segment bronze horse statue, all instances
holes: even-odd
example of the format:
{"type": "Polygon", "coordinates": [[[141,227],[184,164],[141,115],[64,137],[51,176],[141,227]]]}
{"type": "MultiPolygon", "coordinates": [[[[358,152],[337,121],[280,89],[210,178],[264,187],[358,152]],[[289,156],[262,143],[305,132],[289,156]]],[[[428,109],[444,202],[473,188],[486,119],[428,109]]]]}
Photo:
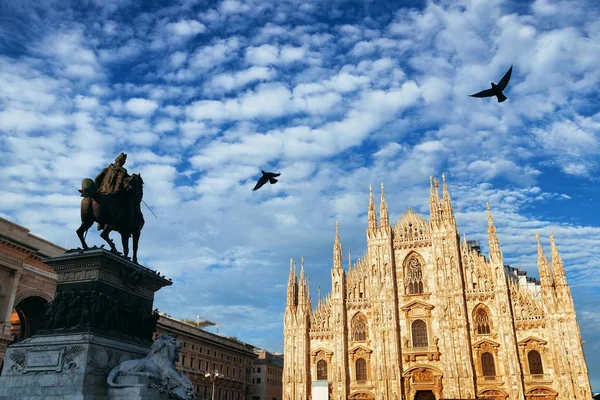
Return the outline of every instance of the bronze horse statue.
{"type": "Polygon", "coordinates": [[[114,243],[109,235],[113,230],[119,232],[121,236],[124,256],[127,257],[129,252],[129,238],[133,237],[133,256],[132,261],[137,264],[137,253],[140,234],[145,222],[141,210],[141,204],[143,196],[143,181],[140,174],[132,174],[128,182],[128,189],[117,196],[97,192],[97,184],[89,178],[83,179],[81,192],[83,197],[81,204],[81,225],[76,231],[84,250],[89,248],[85,241],[87,232],[94,222],[98,222],[98,230],[102,230],[100,236],[109,244],[111,252],[118,253],[114,243]]]}

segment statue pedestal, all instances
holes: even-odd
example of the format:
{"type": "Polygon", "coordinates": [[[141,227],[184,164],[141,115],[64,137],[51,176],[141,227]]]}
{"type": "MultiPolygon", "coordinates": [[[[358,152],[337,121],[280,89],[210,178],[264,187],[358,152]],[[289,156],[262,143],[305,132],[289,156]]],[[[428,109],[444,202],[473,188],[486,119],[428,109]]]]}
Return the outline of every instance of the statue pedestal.
{"type": "Polygon", "coordinates": [[[119,388],[109,388],[109,400],[172,400],[167,393],[160,393],[157,389],[149,387],[152,383],[151,379],[143,377],[127,377],[116,382],[119,384],[136,385],[134,386],[119,388]]]}
{"type": "Polygon", "coordinates": [[[157,315],[152,313],[154,294],[159,289],[172,283],[151,270],[133,263],[127,259],[103,249],[93,249],[86,251],[73,251],[44,261],[55,269],[58,275],[55,299],[48,307],[44,328],[31,338],[8,346],[0,382],[0,400],[8,399],[39,400],[46,399],[77,400],[108,399],[107,375],[112,368],[126,360],[142,358],[148,353],[156,325],[157,315]]]}

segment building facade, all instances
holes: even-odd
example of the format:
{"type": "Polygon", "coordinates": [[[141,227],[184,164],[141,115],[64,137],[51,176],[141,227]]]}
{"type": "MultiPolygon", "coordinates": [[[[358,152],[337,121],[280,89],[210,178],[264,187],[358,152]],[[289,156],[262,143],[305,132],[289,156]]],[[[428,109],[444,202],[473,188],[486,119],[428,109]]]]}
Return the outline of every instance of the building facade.
{"type": "Polygon", "coordinates": [[[177,366],[189,378],[195,389],[199,400],[207,399],[222,400],[251,400],[251,370],[253,361],[257,358],[253,346],[235,339],[221,336],[206,331],[200,328],[209,324],[202,323],[198,324],[173,318],[163,313],[160,313],[154,337],[163,334],[173,335],[183,346],[177,366]],[[213,395],[213,385],[210,378],[205,377],[206,372],[218,371],[220,376],[214,380],[214,398],[213,395]]]}
{"type": "Polygon", "coordinates": [[[53,299],[55,292],[57,276],[52,268],[40,261],[44,258],[56,256],[63,254],[65,249],[50,242],[31,234],[29,230],[6,219],[0,218],[0,371],[1,371],[7,346],[15,340],[25,339],[33,335],[42,323],[47,303],[53,299]]]}
{"type": "Polygon", "coordinates": [[[282,381],[284,361],[282,354],[274,354],[262,349],[256,349],[255,352],[257,356],[253,363],[252,370],[252,400],[282,400],[282,381]]]}
{"type": "Polygon", "coordinates": [[[369,199],[366,255],[344,269],[342,262],[342,249],[337,224],[334,244],[331,293],[313,307],[304,271],[304,260],[298,278],[295,264],[291,261],[284,318],[284,400],[310,400],[312,386],[328,385],[329,399],[469,399],[480,398],[502,400],[590,399],[592,395],[579,329],[563,263],[551,233],[551,263],[545,256],[538,236],[538,253],[539,281],[528,278],[521,272],[505,265],[492,215],[488,205],[489,256],[482,255],[476,246],[460,239],[447,186],[444,179],[441,199],[437,180],[431,179],[429,220],[409,210],[394,225],[390,224],[382,183],[379,222],[377,218],[372,191],[369,199]]]}

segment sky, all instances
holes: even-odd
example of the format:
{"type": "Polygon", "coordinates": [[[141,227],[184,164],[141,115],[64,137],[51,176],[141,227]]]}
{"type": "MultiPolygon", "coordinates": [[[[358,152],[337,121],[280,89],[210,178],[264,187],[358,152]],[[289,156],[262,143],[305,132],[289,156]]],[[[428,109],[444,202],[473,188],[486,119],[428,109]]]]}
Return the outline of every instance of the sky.
{"type": "MultiPolygon", "coordinates": [[[[369,183],[378,199],[382,181],[393,222],[409,208],[428,216],[429,177],[446,174],[460,234],[481,242],[487,254],[486,201],[490,202],[505,262],[537,277],[535,232],[540,234],[547,255],[552,231],[565,264],[576,307],[593,389],[600,392],[599,278],[596,257],[600,244],[599,183],[600,113],[600,4],[595,0],[488,0],[432,1],[272,0],[226,1],[0,0],[0,215],[29,228],[32,233],[69,248],[80,246],[74,230],[79,226],[79,188],[83,178],[94,177],[122,151],[128,153],[127,170],[141,173],[145,182],[144,200],[159,218],[144,209],[146,223],[140,241],[139,262],[172,278],[175,284],[156,293],[155,306],[174,317],[195,319],[197,315],[219,323],[219,333],[274,351],[283,351],[283,322],[289,261],[303,256],[314,299],[319,285],[324,295],[329,291],[335,221],[339,221],[345,260],[349,248],[355,258],[365,253],[369,183]],[[499,81],[511,64],[514,68],[504,102],[467,97],[499,81]],[[279,183],[251,192],[261,170],[281,172],[279,183]]],[[[104,243],[93,228],[87,237],[90,246],[104,243]]]]}

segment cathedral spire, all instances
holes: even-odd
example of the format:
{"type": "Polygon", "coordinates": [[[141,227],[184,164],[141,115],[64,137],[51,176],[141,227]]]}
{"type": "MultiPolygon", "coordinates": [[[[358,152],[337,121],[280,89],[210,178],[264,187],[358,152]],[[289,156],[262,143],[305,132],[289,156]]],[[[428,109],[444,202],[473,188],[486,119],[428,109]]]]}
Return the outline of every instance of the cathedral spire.
{"type": "Polygon", "coordinates": [[[369,197],[368,220],[368,234],[373,233],[377,230],[377,218],[375,208],[373,195],[372,191],[372,187],[373,186],[369,185],[369,193],[370,191],[369,197]]]}
{"type": "Polygon", "coordinates": [[[349,247],[348,254],[348,271],[350,271],[352,267],[352,261],[351,250],[349,247]]]}
{"type": "Polygon", "coordinates": [[[554,275],[554,283],[555,287],[567,286],[566,276],[563,262],[558,252],[554,239],[553,233],[550,233],[550,238],[552,257],[552,268],[554,275]]]}
{"type": "Polygon", "coordinates": [[[454,217],[452,204],[449,192],[446,181],[445,174],[442,174],[443,188],[442,204],[441,207],[442,211],[442,215],[446,222],[450,222],[454,225],[454,217]]]}
{"type": "Polygon", "coordinates": [[[334,245],[333,253],[334,261],[334,269],[343,269],[342,262],[342,248],[339,233],[339,224],[336,220],[336,229],[334,245]]]}
{"type": "Polygon", "coordinates": [[[552,274],[549,267],[547,258],[545,257],[540,241],[539,234],[536,233],[537,248],[538,256],[537,260],[540,278],[541,285],[544,287],[551,287],[553,284],[552,274]]]}
{"type": "Polygon", "coordinates": [[[320,305],[322,301],[321,300],[321,288],[319,284],[318,287],[318,291],[317,306],[321,306],[320,305]]]}
{"type": "Polygon", "coordinates": [[[384,184],[382,181],[381,185],[381,189],[380,210],[380,226],[382,229],[390,227],[389,226],[389,217],[388,208],[385,197],[384,190],[384,184]]]}
{"type": "Polygon", "coordinates": [[[440,217],[440,203],[438,185],[437,179],[430,176],[430,218],[432,222],[439,221],[440,217]]]}
{"type": "Polygon", "coordinates": [[[304,260],[302,256],[301,258],[301,268],[299,284],[298,297],[298,305],[306,305],[307,303],[306,280],[305,275],[304,264],[304,260]]]}
{"type": "Polygon", "coordinates": [[[307,299],[308,305],[307,312],[313,311],[312,310],[312,302],[310,286],[310,277],[307,282],[307,299]]]}
{"type": "Polygon", "coordinates": [[[486,203],[488,219],[488,234],[490,255],[490,259],[494,261],[498,261],[503,263],[503,259],[502,254],[500,250],[498,237],[492,216],[490,207],[488,202],[486,203]]]}
{"type": "Polygon", "coordinates": [[[287,307],[295,307],[297,302],[296,294],[297,280],[295,274],[293,270],[293,259],[290,258],[290,263],[289,276],[287,288],[287,307]]]}

